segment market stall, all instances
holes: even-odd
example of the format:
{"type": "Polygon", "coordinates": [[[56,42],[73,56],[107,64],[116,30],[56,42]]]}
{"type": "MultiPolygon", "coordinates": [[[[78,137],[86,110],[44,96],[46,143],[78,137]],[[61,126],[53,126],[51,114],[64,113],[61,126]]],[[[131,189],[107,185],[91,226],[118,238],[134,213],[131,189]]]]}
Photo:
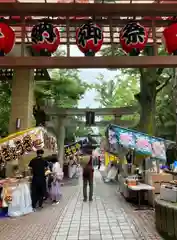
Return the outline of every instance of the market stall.
{"type": "Polygon", "coordinates": [[[161,175],[161,179],[163,179],[163,176],[168,176],[168,174],[162,173],[158,170],[157,164],[163,164],[166,160],[166,154],[165,143],[163,139],[158,138],[149,136],[146,134],[135,131],[129,129],[125,129],[115,125],[110,125],[108,128],[106,133],[109,145],[109,152],[119,157],[119,176],[118,176],[120,192],[124,195],[124,197],[130,200],[136,199],[140,206],[141,198],[148,200],[151,198],[151,205],[153,201],[154,193],[156,188],[152,183],[152,179],[150,176],[154,174],[161,175]],[[156,166],[154,169],[154,165],[156,166]]]}
{"type": "Polygon", "coordinates": [[[0,150],[1,162],[0,160],[1,169],[4,168],[5,172],[4,176],[1,176],[0,183],[0,208],[1,216],[10,216],[12,217],[21,216],[32,212],[30,190],[30,179],[28,171],[28,164],[30,160],[36,156],[36,151],[39,149],[44,149],[44,155],[47,156],[52,154],[57,153],[57,148],[56,139],[51,135],[43,128],[39,127],[35,128],[29,129],[28,130],[11,135],[5,138],[0,140],[0,150]]]}
{"type": "Polygon", "coordinates": [[[29,184],[30,184],[27,178],[25,179],[26,178],[21,179],[11,178],[12,179],[0,180],[1,198],[1,216],[5,215],[11,217],[16,217],[28,214],[32,212],[31,199],[30,189],[29,184]]]}

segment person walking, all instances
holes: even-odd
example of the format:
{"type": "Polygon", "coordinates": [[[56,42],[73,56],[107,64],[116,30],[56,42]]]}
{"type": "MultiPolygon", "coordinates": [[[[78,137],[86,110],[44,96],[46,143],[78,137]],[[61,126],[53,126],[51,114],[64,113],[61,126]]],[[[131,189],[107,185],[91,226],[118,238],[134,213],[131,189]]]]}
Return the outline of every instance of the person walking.
{"type": "Polygon", "coordinates": [[[94,171],[92,163],[92,156],[90,156],[90,159],[86,166],[84,167],[83,172],[83,193],[84,201],[87,201],[87,186],[89,183],[89,201],[92,201],[93,199],[93,175],[94,171]]]}
{"type": "Polygon", "coordinates": [[[39,150],[37,150],[37,157],[34,158],[30,161],[29,166],[30,170],[31,168],[32,174],[31,192],[32,202],[32,206],[34,211],[36,210],[36,206],[38,202],[39,207],[42,208],[44,198],[46,194],[46,184],[45,171],[48,166],[48,163],[43,158],[44,151],[41,149],[39,150]]]}
{"type": "Polygon", "coordinates": [[[102,157],[98,156],[98,170],[100,170],[101,164],[101,158],[102,157]]]}

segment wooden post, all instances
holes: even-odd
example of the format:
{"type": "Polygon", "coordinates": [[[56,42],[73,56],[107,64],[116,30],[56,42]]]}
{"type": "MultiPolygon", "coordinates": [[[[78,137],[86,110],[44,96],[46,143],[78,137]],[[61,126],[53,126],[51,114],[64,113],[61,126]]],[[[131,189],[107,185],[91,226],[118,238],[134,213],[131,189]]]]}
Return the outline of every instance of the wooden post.
{"type": "Polygon", "coordinates": [[[156,34],[156,29],[155,22],[156,21],[152,20],[152,31],[153,45],[153,51],[155,56],[158,56],[158,48],[156,34]]]}
{"type": "Polygon", "coordinates": [[[111,46],[112,56],[116,55],[114,54],[115,52],[114,41],[113,28],[112,23],[112,19],[110,16],[110,22],[109,26],[110,30],[110,38],[111,46]]]}
{"type": "Polygon", "coordinates": [[[70,35],[69,37],[70,31],[69,18],[67,18],[66,27],[66,31],[67,45],[67,57],[70,57],[70,35]]]}
{"type": "Polygon", "coordinates": [[[25,42],[26,30],[25,21],[25,17],[20,18],[22,19],[21,34],[21,42],[22,40],[21,45],[21,56],[24,56],[25,54],[25,42]]]}

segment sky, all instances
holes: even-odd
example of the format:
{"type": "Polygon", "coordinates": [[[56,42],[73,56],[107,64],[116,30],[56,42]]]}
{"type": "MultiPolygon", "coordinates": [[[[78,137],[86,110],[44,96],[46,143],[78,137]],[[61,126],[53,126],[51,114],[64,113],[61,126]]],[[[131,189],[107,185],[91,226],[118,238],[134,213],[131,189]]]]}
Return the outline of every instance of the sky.
{"type": "MultiPolygon", "coordinates": [[[[107,78],[108,80],[112,78],[116,75],[117,75],[117,71],[115,70],[109,71],[111,70],[103,69],[97,69],[93,68],[95,69],[81,69],[80,71],[80,75],[81,79],[89,83],[96,83],[97,80],[96,79],[99,74],[100,73],[104,75],[106,81],[107,78]]],[[[96,91],[94,90],[90,90],[92,91],[87,91],[84,96],[79,102],[78,108],[85,108],[87,107],[92,108],[98,108],[99,106],[99,102],[98,102],[93,99],[96,97],[96,91]]],[[[78,46],[71,46],[70,51],[70,55],[73,56],[83,56],[83,53],[76,47],[78,46]]]]}

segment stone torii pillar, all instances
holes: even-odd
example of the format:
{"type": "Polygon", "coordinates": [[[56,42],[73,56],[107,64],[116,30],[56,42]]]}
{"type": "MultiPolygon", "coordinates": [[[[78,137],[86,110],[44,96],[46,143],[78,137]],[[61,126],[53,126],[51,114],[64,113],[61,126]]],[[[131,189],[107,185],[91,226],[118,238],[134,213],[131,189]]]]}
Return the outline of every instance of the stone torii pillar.
{"type": "Polygon", "coordinates": [[[32,127],[33,113],[33,107],[34,103],[33,101],[34,81],[34,70],[26,69],[18,69],[14,71],[14,74],[12,84],[11,108],[10,120],[9,125],[9,133],[12,133],[32,127]]]}
{"type": "MultiPolygon", "coordinates": [[[[14,72],[12,84],[11,106],[10,120],[9,123],[9,133],[13,133],[19,131],[32,127],[33,119],[33,110],[34,100],[33,96],[34,86],[34,70],[30,69],[26,69],[22,68],[24,69],[15,69],[14,72]]],[[[10,54],[12,56],[20,56],[21,54],[21,45],[16,45],[13,50],[10,54]]],[[[25,48],[25,51],[24,56],[29,56],[29,55],[25,48]]]]}
{"type": "Polygon", "coordinates": [[[61,168],[63,168],[64,158],[65,157],[64,154],[64,149],[65,133],[65,127],[67,123],[67,121],[66,117],[58,117],[58,158],[61,168]]]}
{"type": "Polygon", "coordinates": [[[119,116],[115,115],[114,118],[114,123],[115,125],[119,125],[120,123],[120,117],[122,116],[119,116]]]}

